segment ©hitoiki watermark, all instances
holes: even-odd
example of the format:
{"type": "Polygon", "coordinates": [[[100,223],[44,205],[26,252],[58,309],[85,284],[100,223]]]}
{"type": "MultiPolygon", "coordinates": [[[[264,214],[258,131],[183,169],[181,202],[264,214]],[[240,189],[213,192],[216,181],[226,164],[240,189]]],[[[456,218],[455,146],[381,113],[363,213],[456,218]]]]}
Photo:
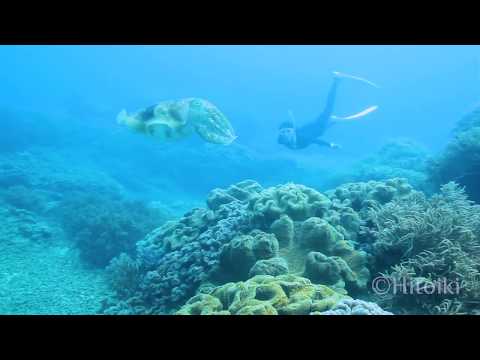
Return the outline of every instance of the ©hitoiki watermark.
{"type": "Polygon", "coordinates": [[[459,295],[460,291],[471,285],[471,281],[469,281],[458,279],[452,280],[444,278],[434,279],[436,280],[428,279],[416,278],[400,277],[400,278],[385,276],[381,276],[374,278],[371,284],[373,292],[379,295],[396,294],[407,295],[459,295]]]}

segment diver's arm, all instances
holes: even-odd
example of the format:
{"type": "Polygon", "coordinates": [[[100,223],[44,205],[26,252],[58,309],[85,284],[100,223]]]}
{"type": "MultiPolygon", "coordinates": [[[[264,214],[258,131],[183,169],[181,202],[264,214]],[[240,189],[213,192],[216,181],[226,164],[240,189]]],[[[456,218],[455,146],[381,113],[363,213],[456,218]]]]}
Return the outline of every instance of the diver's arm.
{"type": "Polygon", "coordinates": [[[318,138],[314,140],[313,143],[318,145],[321,146],[326,146],[330,148],[334,148],[338,149],[342,147],[341,146],[337,144],[323,140],[323,139],[318,138]]]}

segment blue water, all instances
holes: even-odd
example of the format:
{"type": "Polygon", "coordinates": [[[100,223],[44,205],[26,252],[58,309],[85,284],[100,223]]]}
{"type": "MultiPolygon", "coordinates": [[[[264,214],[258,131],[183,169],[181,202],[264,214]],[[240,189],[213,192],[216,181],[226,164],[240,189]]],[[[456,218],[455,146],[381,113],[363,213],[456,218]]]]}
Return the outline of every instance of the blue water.
{"type": "MultiPolygon", "coordinates": [[[[16,156],[50,156],[61,157],[46,172],[58,172],[60,177],[73,172],[78,183],[90,173],[101,184],[100,174],[121,187],[129,199],[160,203],[173,219],[195,206],[202,206],[210,190],[250,178],[267,187],[292,181],[325,190],[331,186],[331,177],[375,153],[392,139],[408,139],[420,145],[432,156],[441,151],[452,137],[451,131],[459,119],[473,109],[480,100],[480,46],[265,46],[0,46],[0,105],[7,131],[0,131],[0,155],[16,163],[16,156]],[[161,101],[197,97],[210,100],[228,117],[239,138],[229,147],[207,144],[196,136],[177,143],[164,144],[132,132],[116,123],[115,119],[121,109],[133,112],[161,101]],[[287,111],[292,110],[299,125],[312,120],[323,110],[333,71],[339,71],[364,77],[380,85],[379,89],[346,78],[340,85],[334,113],[340,116],[353,114],[371,105],[379,105],[378,110],[356,121],[337,125],[325,134],[324,138],[343,147],[337,150],[312,146],[304,150],[292,151],[276,143],[279,123],[289,119],[287,111]]],[[[52,188],[43,187],[39,191],[50,191],[48,201],[61,201],[51,196],[52,188]]],[[[4,182],[3,189],[13,184],[4,182]]],[[[41,304],[31,311],[38,312],[41,304]]]]}

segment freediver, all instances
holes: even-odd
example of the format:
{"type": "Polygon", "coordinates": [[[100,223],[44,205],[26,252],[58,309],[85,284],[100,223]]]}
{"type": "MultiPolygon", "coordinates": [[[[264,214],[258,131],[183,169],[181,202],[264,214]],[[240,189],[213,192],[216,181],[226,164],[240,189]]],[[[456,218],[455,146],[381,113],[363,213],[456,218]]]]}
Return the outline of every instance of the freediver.
{"type": "Polygon", "coordinates": [[[293,116],[290,121],[283,122],[279,127],[279,132],[277,142],[292,150],[298,150],[306,148],[313,144],[324,146],[335,149],[341,148],[341,146],[332,142],[327,141],[321,138],[326,131],[333,125],[343,120],[352,120],[364,116],[377,109],[377,106],[372,106],[357,114],[346,117],[340,117],[332,116],[338,87],[341,78],[349,78],[361,81],[378,88],[377,85],[365,79],[337,72],[333,72],[334,77],[333,82],[329,90],[326,105],[322,113],[312,122],[297,128],[293,116]]]}

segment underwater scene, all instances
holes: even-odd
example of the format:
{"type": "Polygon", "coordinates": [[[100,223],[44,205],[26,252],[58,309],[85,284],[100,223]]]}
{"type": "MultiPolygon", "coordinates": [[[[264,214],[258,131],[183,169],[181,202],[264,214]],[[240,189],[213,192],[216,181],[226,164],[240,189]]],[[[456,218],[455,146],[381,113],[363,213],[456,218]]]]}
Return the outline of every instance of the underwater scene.
{"type": "Polygon", "coordinates": [[[0,314],[5,315],[438,315],[480,315],[480,46],[364,45],[0,45],[0,314]]]}

